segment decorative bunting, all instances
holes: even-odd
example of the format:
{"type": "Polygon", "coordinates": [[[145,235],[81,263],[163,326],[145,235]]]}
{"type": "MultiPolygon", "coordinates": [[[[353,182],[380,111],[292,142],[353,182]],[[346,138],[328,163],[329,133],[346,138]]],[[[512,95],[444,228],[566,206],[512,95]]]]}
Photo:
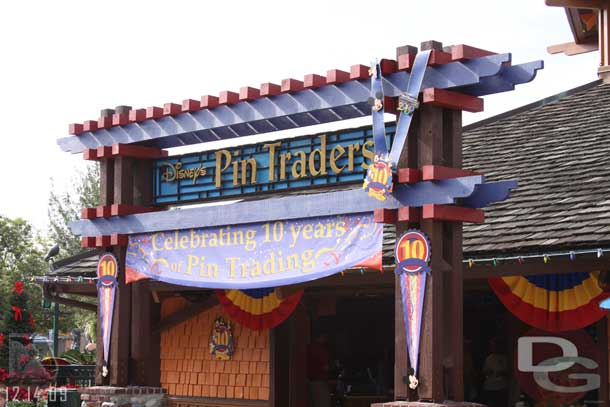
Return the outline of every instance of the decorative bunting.
{"type": "Polygon", "coordinates": [[[413,374],[409,376],[409,387],[414,390],[418,385],[417,373],[418,369],[418,359],[426,280],[427,274],[431,270],[428,266],[431,252],[429,241],[423,232],[416,230],[407,230],[397,241],[395,251],[396,262],[397,266],[394,272],[400,277],[400,284],[407,344],[410,365],[413,370],[413,374]]]}
{"type": "Polygon", "coordinates": [[[529,276],[516,276],[489,278],[489,284],[499,299],[510,312],[529,325],[550,332],[556,332],[580,329],[597,321],[606,315],[606,311],[600,308],[600,301],[610,297],[610,292],[604,292],[598,283],[599,272],[586,273],[581,271],[576,273],[529,276]]]}
{"type": "Polygon", "coordinates": [[[304,291],[301,289],[294,293],[283,298],[279,287],[275,288],[267,288],[240,290],[236,289],[224,290],[216,290],[218,300],[232,320],[244,326],[254,330],[260,330],[272,328],[280,324],[291,315],[298,304],[304,291]]]}
{"type": "Polygon", "coordinates": [[[108,363],[110,343],[110,337],[111,333],[114,307],[115,293],[118,282],[118,262],[114,255],[110,253],[105,253],[98,261],[97,273],[99,278],[97,283],[99,307],[99,322],[101,326],[103,349],[104,364],[102,373],[104,377],[108,375],[108,363]]]}

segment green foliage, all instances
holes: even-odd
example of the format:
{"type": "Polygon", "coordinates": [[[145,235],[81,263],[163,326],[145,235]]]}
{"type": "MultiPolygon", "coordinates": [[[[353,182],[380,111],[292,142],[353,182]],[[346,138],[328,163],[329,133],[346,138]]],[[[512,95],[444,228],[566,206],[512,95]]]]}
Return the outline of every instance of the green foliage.
{"type": "Polygon", "coordinates": [[[72,364],[79,364],[88,365],[96,363],[96,352],[81,352],[76,349],[72,349],[60,355],[60,357],[66,360],[72,364]]]}
{"type": "Polygon", "coordinates": [[[11,400],[6,403],[6,407],[45,407],[47,403],[43,400],[38,401],[38,402],[23,400],[11,400]]]}
{"type": "Polygon", "coordinates": [[[72,234],[68,226],[70,222],[80,219],[81,208],[98,206],[99,200],[100,175],[98,163],[88,164],[86,171],[78,171],[72,183],[72,192],[67,192],[57,195],[52,187],[49,199],[48,211],[49,223],[48,237],[50,241],[60,245],[60,252],[56,259],[66,258],[81,252],[80,239],[76,236],[72,234]]]}

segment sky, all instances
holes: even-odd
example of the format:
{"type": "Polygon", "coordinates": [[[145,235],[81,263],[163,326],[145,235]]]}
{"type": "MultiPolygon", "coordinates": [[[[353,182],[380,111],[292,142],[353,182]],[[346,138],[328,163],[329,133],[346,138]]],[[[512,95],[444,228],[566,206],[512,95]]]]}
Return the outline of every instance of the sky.
{"type": "MultiPolygon", "coordinates": [[[[595,80],[599,57],[597,52],[577,56],[549,55],[545,47],[573,40],[563,8],[546,7],[543,0],[488,0],[316,1],[295,1],[109,0],[69,1],[21,0],[0,2],[0,139],[2,143],[0,159],[0,216],[25,218],[43,232],[47,226],[47,203],[51,188],[60,193],[69,190],[76,171],[85,165],[82,156],[62,152],[56,144],[56,139],[68,136],[68,124],[98,118],[100,109],[123,105],[144,108],[220,92],[268,82],[278,83],[285,78],[300,78],[309,73],[325,74],[328,69],[346,69],[355,64],[368,64],[374,58],[395,58],[395,47],[435,40],[447,45],[465,44],[500,53],[512,52],[514,64],[544,59],[545,67],[531,83],[520,85],[514,91],[485,97],[485,112],[464,115],[464,124],[471,123],[595,80]]],[[[297,134],[313,134],[312,129],[305,128],[297,134]]],[[[215,146],[197,146],[201,151],[215,146]]]]}

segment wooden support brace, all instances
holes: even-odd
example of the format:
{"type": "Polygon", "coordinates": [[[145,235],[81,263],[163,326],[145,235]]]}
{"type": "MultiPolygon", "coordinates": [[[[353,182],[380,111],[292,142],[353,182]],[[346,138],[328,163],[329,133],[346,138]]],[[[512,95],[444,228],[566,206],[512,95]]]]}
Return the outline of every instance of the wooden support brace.
{"type": "Polygon", "coordinates": [[[111,158],[112,156],[112,147],[110,146],[98,146],[96,150],[97,159],[107,158],[111,158]]]}
{"type": "Polygon", "coordinates": [[[163,210],[163,208],[157,207],[139,206],[135,205],[115,204],[111,204],[111,216],[125,216],[138,213],[143,213],[154,212],[158,211],[163,210]]]}
{"type": "Polygon", "coordinates": [[[437,50],[432,50],[428,63],[429,66],[435,66],[445,64],[452,62],[452,55],[449,53],[443,51],[437,50]]]}
{"type": "Polygon", "coordinates": [[[483,223],[484,221],[484,211],[481,209],[477,209],[448,205],[443,205],[427,204],[423,206],[423,211],[422,218],[425,220],[429,219],[432,220],[438,220],[454,222],[483,223]]]}
{"type": "Polygon", "coordinates": [[[111,236],[96,236],[95,239],[96,239],[95,243],[96,247],[106,247],[111,246],[111,236]]]}
{"type": "Polygon", "coordinates": [[[447,179],[462,177],[481,175],[477,173],[472,171],[462,169],[452,168],[442,166],[428,165],[424,165],[422,168],[422,180],[427,181],[437,181],[447,179]]]}
{"type": "Polygon", "coordinates": [[[157,119],[163,116],[163,108],[154,106],[153,106],[146,108],[146,119],[157,119]]]}
{"type": "Polygon", "coordinates": [[[94,237],[81,237],[81,248],[95,248],[96,246],[96,237],[92,236],[94,237]]]}
{"type": "Polygon", "coordinates": [[[110,237],[110,244],[113,246],[127,246],[128,242],[128,235],[124,234],[112,234],[110,237]]]}
{"type": "Polygon", "coordinates": [[[69,125],[69,134],[73,135],[77,135],[83,133],[83,124],[77,123],[73,123],[69,125]]]}
{"type": "Polygon", "coordinates": [[[497,54],[496,53],[481,49],[462,44],[451,47],[451,57],[453,61],[457,61],[476,58],[493,55],[497,54]]]}
{"type": "Polygon", "coordinates": [[[421,208],[415,207],[402,207],[398,209],[397,218],[398,222],[419,222],[421,219],[421,212],[422,212],[421,208]]]}
{"type": "Polygon", "coordinates": [[[99,218],[103,218],[110,217],[111,215],[111,206],[107,205],[101,205],[103,206],[98,206],[96,209],[96,217],[99,218]]]}
{"type": "Polygon", "coordinates": [[[422,177],[421,173],[418,169],[408,168],[399,168],[397,174],[397,179],[399,184],[405,184],[403,183],[412,184],[420,181],[422,177]]]}
{"type": "Polygon", "coordinates": [[[286,79],[282,80],[281,87],[281,92],[284,93],[292,92],[302,90],[303,88],[303,82],[295,79],[289,78],[290,79],[286,79]]]}
{"type": "Polygon", "coordinates": [[[168,152],[159,148],[142,146],[135,145],[129,144],[114,144],[111,148],[112,156],[117,156],[137,158],[148,159],[152,159],[164,157],[168,157],[168,152]]]}
{"type": "Polygon", "coordinates": [[[222,105],[231,105],[237,103],[239,100],[239,94],[235,92],[229,91],[221,91],[219,95],[219,104],[222,105]]]}
{"type": "Polygon", "coordinates": [[[484,100],[481,98],[447,90],[434,88],[428,88],[423,91],[423,103],[455,110],[461,110],[471,112],[480,112],[484,110],[484,100]]]}
{"type": "Polygon", "coordinates": [[[138,122],[142,121],[146,119],[146,109],[136,109],[129,111],[129,122],[132,123],[138,122]]]}
{"type": "Polygon", "coordinates": [[[305,75],[303,84],[305,89],[312,89],[321,87],[325,85],[326,85],[326,78],[323,76],[315,74],[308,74],[306,75],[305,75]]]}
{"type": "Polygon", "coordinates": [[[363,65],[353,65],[350,69],[350,79],[353,80],[366,79],[370,77],[369,71],[370,67],[363,65]]]}
{"type": "Polygon", "coordinates": [[[81,219],[92,219],[96,218],[97,208],[83,208],[81,211],[81,219]]]}
{"type": "Polygon", "coordinates": [[[200,102],[201,100],[200,107],[203,109],[211,109],[217,107],[219,103],[219,98],[215,96],[209,95],[205,95],[203,96],[202,96],[200,102]]]}
{"type": "Polygon", "coordinates": [[[115,126],[124,125],[128,124],[129,120],[128,114],[116,113],[112,115],[112,126],[115,126]]]}
{"type": "Polygon", "coordinates": [[[333,84],[346,82],[350,80],[350,73],[340,70],[337,69],[327,70],[326,80],[326,84],[329,85],[333,84]]]}
{"type": "Polygon", "coordinates": [[[97,130],[98,122],[94,120],[88,120],[83,123],[83,132],[88,132],[97,130]]]}
{"type": "Polygon", "coordinates": [[[374,212],[374,223],[395,224],[397,221],[397,209],[375,209],[374,212]]]}
{"type": "Polygon", "coordinates": [[[178,104],[174,103],[166,103],[165,105],[164,103],[163,114],[166,115],[175,115],[181,113],[182,109],[182,106],[178,104]]]}
{"type": "Polygon", "coordinates": [[[271,83],[262,83],[260,89],[260,96],[264,97],[269,96],[273,96],[277,95],[281,93],[281,86],[277,84],[271,83]]]}
{"type": "Polygon", "coordinates": [[[189,112],[196,111],[201,109],[201,102],[198,100],[190,99],[186,99],[182,101],[182,105],[181,110],[184,114],[184,112],[189,112]]]}

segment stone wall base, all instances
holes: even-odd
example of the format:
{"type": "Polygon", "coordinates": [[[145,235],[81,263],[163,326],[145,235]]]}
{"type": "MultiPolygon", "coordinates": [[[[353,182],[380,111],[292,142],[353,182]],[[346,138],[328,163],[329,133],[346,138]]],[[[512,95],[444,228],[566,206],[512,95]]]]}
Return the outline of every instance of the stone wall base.
{"type": "Polygon", "coordinates": [[[96,386],[87,388],[79,389],[82,402],[81,407],[166,407],[165,399],[166,391],[164,388],[135,386],[124,387],[96,386]]]}
{"type": "Polygon", "coordinates": [[[380,403],[376,403],[371,405],[371,407],[486,407],[485,405],[477,403],[471,402],[464,402],[446,401],[439,403],[426,402],[412,401],[393,401],[395,402],[380,403]]]}

